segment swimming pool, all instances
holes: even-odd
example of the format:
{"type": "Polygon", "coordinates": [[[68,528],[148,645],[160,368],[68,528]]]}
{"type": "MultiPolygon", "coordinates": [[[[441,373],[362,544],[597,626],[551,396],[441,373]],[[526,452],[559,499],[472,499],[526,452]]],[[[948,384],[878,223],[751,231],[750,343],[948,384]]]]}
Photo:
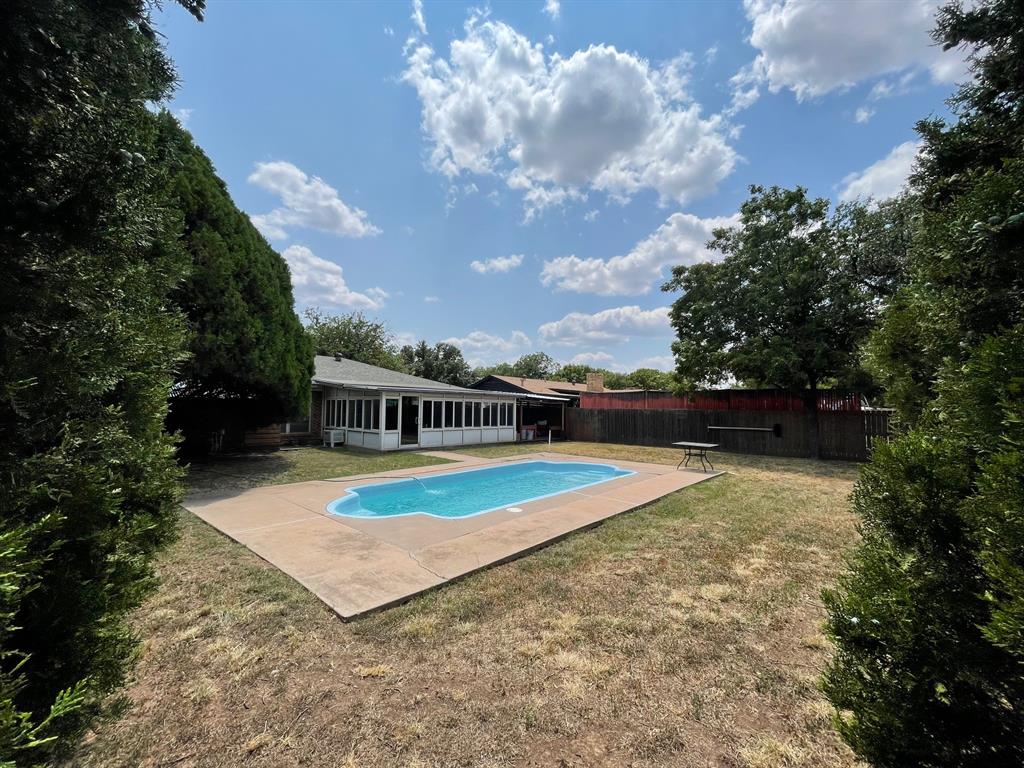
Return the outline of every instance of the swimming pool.
{"type": "Polygon", "coordinates": [[[386,518],[420,513],[442,518],[465,518],[590,486],[635,473],[611,465],[580,462],[527,461],[368,485],[346,488],[346,495],[328,504],[327,511],[340,515],[364,518],[386,518]]]}

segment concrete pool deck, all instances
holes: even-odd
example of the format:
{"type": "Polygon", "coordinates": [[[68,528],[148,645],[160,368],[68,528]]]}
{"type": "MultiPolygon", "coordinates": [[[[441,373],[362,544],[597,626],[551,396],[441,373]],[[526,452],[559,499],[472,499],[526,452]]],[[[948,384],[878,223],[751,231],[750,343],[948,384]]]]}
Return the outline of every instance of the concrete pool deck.
{"type": "Polygon", "coordinates": [[[302,584],[345,620],[400,603],[420,593],[480,569],[515,558],[616,515],[647,504],[680,489],[722,474],[660,465],[546,453],[489,460],[439,450],[429,455],[452,459],[453,463],[327,480],[255,488],[233,494],[186,499],[185,508],[302,584]],[[345,488],[416,475],[423,476],[508,463],[538,460],[614,464],[635,474],[520,505],[468,518],[444,519],[421,514],[388,518],[352,518],[327,513],[326,504],[343,495],[345,488]]]}

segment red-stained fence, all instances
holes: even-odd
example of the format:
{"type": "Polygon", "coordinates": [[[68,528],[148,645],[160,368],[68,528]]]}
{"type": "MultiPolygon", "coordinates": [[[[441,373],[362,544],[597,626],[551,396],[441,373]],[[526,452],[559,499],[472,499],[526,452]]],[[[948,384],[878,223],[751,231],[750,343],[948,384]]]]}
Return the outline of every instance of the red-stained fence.
{"type": "MultiPolygon", "coordinates": [[[[689,396],[680,397],[661,391],[581,393],[580,408],[589,409],[612,409],[655,410],[670,409],[693,410],[771,411],[804,412],[806,404],[800,394],[775,389],[759,390],[719,390],[696,393],[689,396]]],[[[818,412],[861,412],[862,400],[860,393],[838,390],[823,390],[818,392],[818,412]]]]}

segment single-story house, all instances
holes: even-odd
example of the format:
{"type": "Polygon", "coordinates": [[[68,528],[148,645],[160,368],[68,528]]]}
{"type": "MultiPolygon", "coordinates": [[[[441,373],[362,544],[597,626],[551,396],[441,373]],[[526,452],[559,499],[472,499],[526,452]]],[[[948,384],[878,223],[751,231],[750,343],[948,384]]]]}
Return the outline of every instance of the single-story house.
{"type": "Polygon", "coordinates": [[[326,429],[340,430],[346,444],[383,451],[417,448],[446,447],[486,443],[515,442],[517,435],[516,395],[512,393],[463,388],[335,356],[316,356],[312,383],[309,422],[283,425],[282,437],[301,435],[303,426],[308,436],[318,440],[326,429]]]}

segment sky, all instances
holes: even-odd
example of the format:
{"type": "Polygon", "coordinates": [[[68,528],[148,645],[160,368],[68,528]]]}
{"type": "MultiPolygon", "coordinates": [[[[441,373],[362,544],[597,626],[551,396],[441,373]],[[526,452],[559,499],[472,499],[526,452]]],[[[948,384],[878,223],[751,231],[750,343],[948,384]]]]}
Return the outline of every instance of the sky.
{"type": "Polygon", "coordinates": [[[488,364],[543,350],[561,363],[578,362],[619,370],[673,367],[668,309],[675,296],[659,290],[672,266],[719,258],[704,248],[714,228],[732,225],[751,184],[807,187],[811,194],[835,201],[890,197],[902,187],[917,151],[916,120],[949,114],[944,103],[966,71],[960,51],[943,52],[928,36],[936,7],[932,0],[591,3],[545,0],[477,5],[452,2],[210,2],[203,24],[169,3],[156,18],[180,83],[168,105],[207,153],[239,206],[290,264],[297,312],[314,305],[329,313],[361,312],[384,321],[401,343],[448,341],[459,345],[472,365],[488,364]]]}

